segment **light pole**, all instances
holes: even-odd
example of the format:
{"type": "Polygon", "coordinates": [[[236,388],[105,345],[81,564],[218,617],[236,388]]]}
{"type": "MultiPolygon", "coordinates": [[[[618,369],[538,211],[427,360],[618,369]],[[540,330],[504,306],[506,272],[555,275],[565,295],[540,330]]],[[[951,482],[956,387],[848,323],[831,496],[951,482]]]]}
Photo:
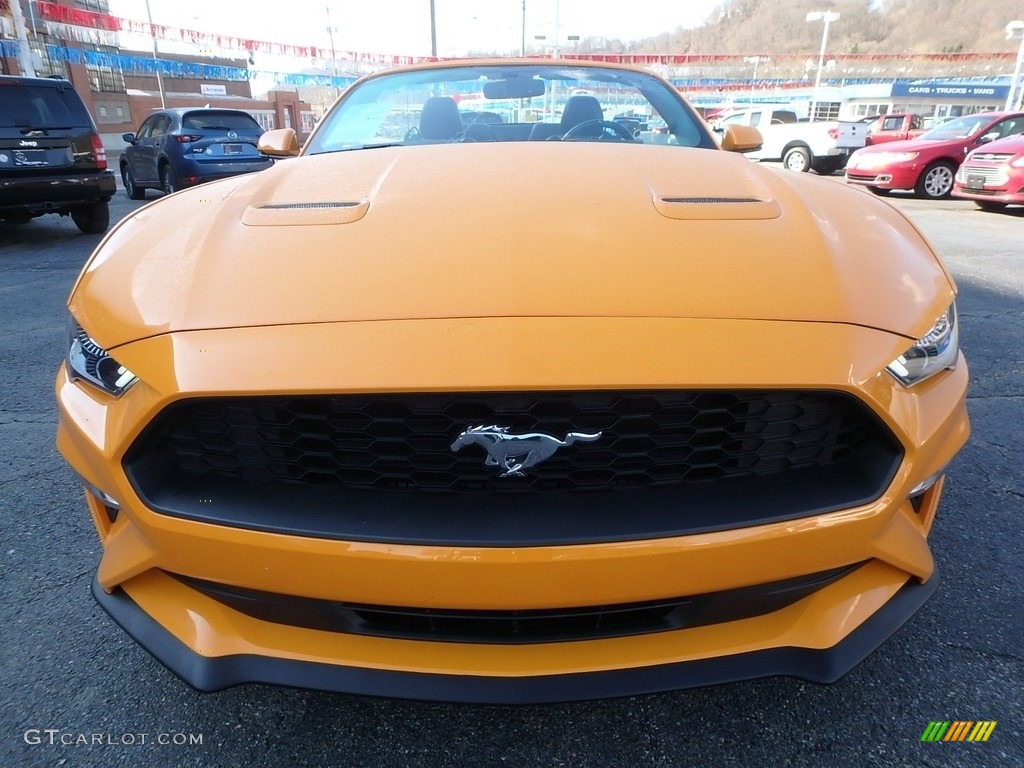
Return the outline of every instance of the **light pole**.
{"type": "Polygon", "coordinates": [[[753,63],[752,90],[752,94],[757,86],[757,75],[759,63],[767,62],[771,59],[766,56],[759,56],[744,57],[744,63],[753,63]]]}
{"type": "Polygon", "coordinates": [[[824,58],[827,42],[828,32],[830,23],[839,19],[841,14],[835,12],[819,11],[817,12],[810,12],[806,14],[805,21],[812,22],[820,20],[824,22],[824,26],[815,82],[814,91],[812,96],[811,107],[809,117],[810,121],[814,122],[817,105],[818,88],[819,90],[822,71],[824,64],[824,58]]]}
{"type": "Polygon", "coordinates": [[[157,80],[161,103],[161,108],[166,109],[166,96],[162,76],[160,63],[158,59],[158,51],[156,33],[153,25],[149,2],[149,0],[145,0],[145,4],[152,41],[153,58],[156,69],[157,80]]]}
{"type": "Polygon", "coordinates": [[[337,68],[337,58],[334,34],[335,29],[331,19],[330,6],[325,8],[328,25],[327,30],[329,37],[331,52],[332,74],[332,91],[336,100],[339,95],[339,90],[337,86],[338,69],[337,68]]]}
{"type": "Polygon", "coordinates": [[[1024,83],[1019,83],[1024,55],[1024,21],[1015,20],[1008,23],[1005,28],[1007,40],[1021,36],[1021,42],[1016,62],[1014,74],[1010,84],[1010,88],[1005,107],[1007,111],[1020,107],[1024,99],[1024,83]],[[1018,88],[1022,91],[1021,97],[1015,98],[1018,88]]]}
{"type": "Polygon", "coordinates": [[[522,0],[521,36],[520,56],[525,58],[526,54],[526,0],[522,0]]]}
{"type": "Polygon", "coordinates": [[[436,12],[434,0],[430,0],[429,4],[430,12],[431,38],[431,57],[437,59],[437,45],[436,22],[436,12]]]}

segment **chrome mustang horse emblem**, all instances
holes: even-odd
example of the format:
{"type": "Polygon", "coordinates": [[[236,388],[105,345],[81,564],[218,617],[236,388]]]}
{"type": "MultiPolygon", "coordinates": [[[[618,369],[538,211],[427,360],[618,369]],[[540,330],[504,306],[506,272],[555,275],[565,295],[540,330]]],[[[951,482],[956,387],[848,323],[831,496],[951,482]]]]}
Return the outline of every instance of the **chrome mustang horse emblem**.
{"type": "Polygon", "coordinates": [[[484,465],[498,467],[502,470],[498,477],[525,477],[523,470],[533,467],[549,458],[560,448],[579,442],[594,442],[602,436],[602,432],[591,434],[576,432],[569,432],[563,441],[545,433],[509,434],[509,426],[486,425],[467,427],[453,442],[450,447],[452,451],[459,451],[462,447],[473,444],[481,445],[488,453],[484,465]]]}

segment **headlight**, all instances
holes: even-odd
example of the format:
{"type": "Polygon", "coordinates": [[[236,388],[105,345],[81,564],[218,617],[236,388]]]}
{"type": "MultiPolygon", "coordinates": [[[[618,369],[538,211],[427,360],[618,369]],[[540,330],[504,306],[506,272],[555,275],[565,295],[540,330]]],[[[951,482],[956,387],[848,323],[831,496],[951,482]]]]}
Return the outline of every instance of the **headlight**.
{"type": "Polygon", "coordinates": [[[1024,155],[1016,158],[1010,162],[1010,165],[1016,168],[1024,168],[1024,155]]]}
{"type": "Polygon", "coordinates": [[[118,397],[138,380],[136,375],[121,365],[91,338],[73,318],[69,316],[66,363],[71,381],[84,380],[110,394],[118,397]]]}
{"type": "Polygon", "coordinates": [[[941,371],[955,367],[959,350],[957,317],[954,303],[938,320],[929,332],[902,355],[888,365],[886,370],[905,386],[911,386],[941,371]]]}
{"type": "Polygon", "coordinates": [[[880,153],[879,157],[884,159],[885,163],[893,163],[908,162],[913,160],[918,156],[918,152],[891,152],[887,153],[880,153]]]}

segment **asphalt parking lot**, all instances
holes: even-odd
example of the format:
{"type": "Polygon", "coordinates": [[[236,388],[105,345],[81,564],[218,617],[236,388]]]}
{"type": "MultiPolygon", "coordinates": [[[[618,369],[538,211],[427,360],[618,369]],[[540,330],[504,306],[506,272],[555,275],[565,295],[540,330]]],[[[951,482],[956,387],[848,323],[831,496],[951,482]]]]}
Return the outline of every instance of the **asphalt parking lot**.
{"type": "MultiPolygon", "coordinates": [[[[79,270],[100,236],[81,236],[70,220],[49,216],[18,228],[0,223],[0,519],[3,525],[0,578],[4,683],[0,698],[0,765],[5,766],[630,766],[1024,766],[1022,720],[1022,568],[1024,336],[1024,209],[988,214],[963,201],[926,202],[895,194],[889,200],[917,224],[945,260],[959,285],[962,345],[970,365],[972,439],[951,468],[931,543],[943,581],[936,596],[888,642],[838,683],[824,687],[789,679],[770,679],[690,691],[566,705],[493,707],[382,700],[256,685],[199,695],[170,674],[112,623],[88,594],[99,554],[97,541],[75,478],[56,452],[53,377],[62,355],[66,297],[79,270]],[[987,743],[927,743],[920,740],[930,721],[998,721],[987,743]]],[[[140,205],[119,192],[111,210],[113,222],[140,205]]],[[[845,183],[839,174],[820,183],[845,183]]]]}

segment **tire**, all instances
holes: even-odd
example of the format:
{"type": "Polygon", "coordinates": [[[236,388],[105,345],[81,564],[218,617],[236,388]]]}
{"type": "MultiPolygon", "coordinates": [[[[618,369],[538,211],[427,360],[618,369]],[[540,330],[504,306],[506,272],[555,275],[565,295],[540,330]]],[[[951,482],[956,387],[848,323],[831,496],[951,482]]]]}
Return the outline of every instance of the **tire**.
{"type": "Polygon", "coordinates": [[[161,190],[167,195],[172,194],[180,189],[174,173],[170,166],[165,164],[161,169],[160,174],[160,182],[161,190]]]}
{"type": "Polygon", "coordinates": [[[890,194],[891,190],[887,188],[882,188],[873,186],[869,186],[868,189],[873,193],[878,196],[885,197],[890,194]]]}
{"type": "Polygon", "coordinates": [[[999,211],[1004,209],[1007,205],[1007,203],[992,201],[977,201],[976,199],[975,203],[978,208],[985,211],[999,211]]]}
{"type": "Polygon", "coordinates": [[[809,151],[806,147],[798,146],[790,149],[785,152],[782,161],[785,168],[792,171],[801,172],[808,172],[811,167],[811,156],[809,151]]]}
{"type": "Polygon", "coordinates": [[[145,188],[136,186],[133,174],[128,164],[126,163],[121,166],[121,174],[122,180],[127,196],[132,200],[141,200],[146,198],[145,188]]]}
{"type": "Polygon", "coordinates": [[[955,172],[953,164],[947,161],[936,161],[925,168],[921,174],[915,186],[915,192],[920,197],[934,200],[948,198],[952,190],[955,172]]]}
{"type": "Polygon", "coordinates": [[[102,202],[74,208],[70,211],[71,218],[82,233],[90,235],[105,233],[109,226],[109,206],[107,202],[102,202]]]}
{"type": "Polygon", "coordinates": [[[841,157],[827,157],[816,161],[812,164],[812,168],[817,174],[826,176],[831,175],[843,167],[845,158],[841,157]]]}

